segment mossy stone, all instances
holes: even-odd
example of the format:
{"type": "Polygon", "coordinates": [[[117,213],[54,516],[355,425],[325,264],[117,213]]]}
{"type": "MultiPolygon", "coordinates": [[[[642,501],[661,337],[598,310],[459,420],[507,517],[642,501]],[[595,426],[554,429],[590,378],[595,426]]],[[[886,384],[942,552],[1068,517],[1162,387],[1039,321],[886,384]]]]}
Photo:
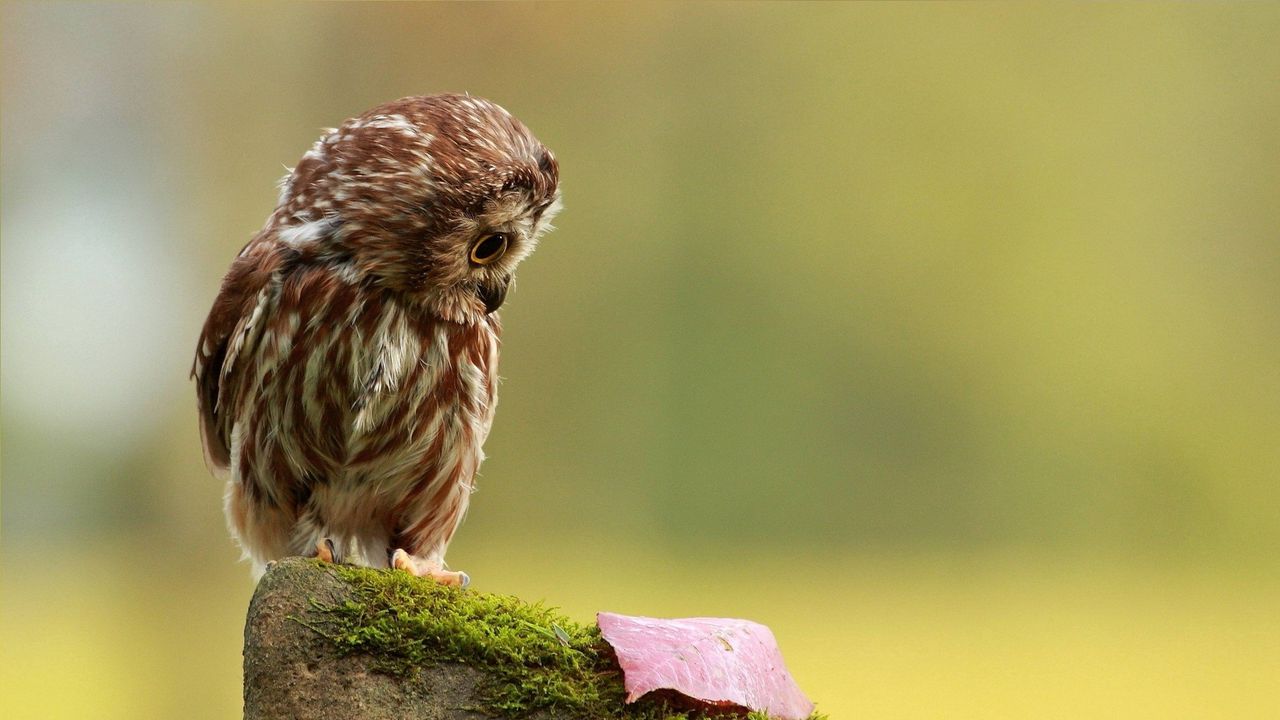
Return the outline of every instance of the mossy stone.
{"type": "MultiPolygon", "coordinates": [[[[553,609],[507,596],[446,587],[399,572],[337,566],[304,559],[289,559],[274,564],[263,577],[251,602],[245,632],[245,720],[361,718],[367,720],[498,718],[540,718],[646,720],[694,720],[709,716],[706,709],[683,705],[675,694],[647,698],[625,705],[621,673],[612,652],[595,627],[575,623],[553,609]]],[[[750,718],[766,720],[763,714],[751,713],[750,718]]]]}

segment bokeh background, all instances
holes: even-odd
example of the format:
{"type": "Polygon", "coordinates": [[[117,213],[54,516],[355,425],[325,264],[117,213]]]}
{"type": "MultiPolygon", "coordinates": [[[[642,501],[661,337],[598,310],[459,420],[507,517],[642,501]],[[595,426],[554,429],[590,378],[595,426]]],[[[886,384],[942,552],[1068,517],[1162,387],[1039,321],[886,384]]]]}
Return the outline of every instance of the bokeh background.
{"type": "Polygon", "coordinates": [[[831,717],[1276,718],[1280,653],[1280,7],[1274,4],[1086,5],[91,5],[7,3],[3,8],[3,279],[3,668],[0,714],[7,718],[235,718],[239,711],[241,626],[252,583],[223,527],[220,486],[203,468],[187,371],[199,328],[228,262],[274,207],[274,183],[324,128],[396,96],[461,89],[499,101],[529,124],[560,158],[567,207],[504,310],[503,399],[473,510],[449,555],[483,589],[547,600],[585,622],[601,609],[639,614],[744,616],[772,625],[798,681],[831,717]]]}

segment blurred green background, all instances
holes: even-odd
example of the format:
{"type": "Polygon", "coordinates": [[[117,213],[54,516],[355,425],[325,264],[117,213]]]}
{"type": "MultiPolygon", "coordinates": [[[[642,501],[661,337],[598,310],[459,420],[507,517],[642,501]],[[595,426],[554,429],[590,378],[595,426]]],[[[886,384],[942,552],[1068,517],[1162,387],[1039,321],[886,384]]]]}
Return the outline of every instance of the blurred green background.
{"type": "Polygon", "coordinates": [[[1132,5],[68,5],[7,3],[3,8],[3,347],[3,669],[0,714],[7,718],[234,718],[239,713],[241,625],[252,585],[222,525],[221,488],[202,466],[188,366],[200,326],[228,262],[274,207],[274,183],[324,128],[384,101],[409,94],[461,89],[501,102],[559,155],[566,208],[504,310],[503,396],[480,489],[449,557],[484,589],[549,600],[585,622],[599,609],[641,614],[749,616],[774,628],[798,682],[831,717],[1276,718],[1280,647],[1280,5],[1132,5]]]}

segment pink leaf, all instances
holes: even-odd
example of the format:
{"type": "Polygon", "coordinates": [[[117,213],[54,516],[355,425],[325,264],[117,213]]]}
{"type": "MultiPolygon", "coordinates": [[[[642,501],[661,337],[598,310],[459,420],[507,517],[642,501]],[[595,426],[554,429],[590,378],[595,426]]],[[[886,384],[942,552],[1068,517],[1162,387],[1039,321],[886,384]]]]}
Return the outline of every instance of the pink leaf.
{"type": "Polygon", "coordinates": [[[786,667],[772,632],[764,625],[741,619],[695,618],[665,620],[602,612],[596,617],[602,634],[616,652],[623,674],[628,704],[652,690],[669,689],[706,703],[717,704],[731,703],[788,720],[803,720],[812,714],[814,706],[798,687],[786,667]]]}

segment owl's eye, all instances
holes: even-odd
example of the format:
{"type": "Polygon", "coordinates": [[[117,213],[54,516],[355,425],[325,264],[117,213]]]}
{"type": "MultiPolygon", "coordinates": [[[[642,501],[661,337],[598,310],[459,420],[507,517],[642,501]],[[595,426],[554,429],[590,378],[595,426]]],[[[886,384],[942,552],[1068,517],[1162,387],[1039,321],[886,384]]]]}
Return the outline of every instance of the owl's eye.
{"type": "Polygon", "coordinates": [[[501,258],[505,253],[508,247],[508,242],[506,234],[500,233],[494,233],[483,238],[473,246],[470,252],[470,260],[473,264],[481,266],[490,264],[501,258]]]}

